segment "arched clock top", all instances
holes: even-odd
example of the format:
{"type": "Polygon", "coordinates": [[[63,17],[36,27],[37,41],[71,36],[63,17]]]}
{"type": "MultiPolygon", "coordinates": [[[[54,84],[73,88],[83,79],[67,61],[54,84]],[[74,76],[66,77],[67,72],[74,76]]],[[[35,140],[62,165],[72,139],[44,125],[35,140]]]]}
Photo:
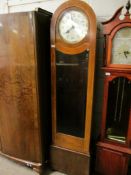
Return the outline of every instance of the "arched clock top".
{"type": "Polygon", "coordinates": [[[51,26],[51,42],[52,46],[56,48],[60,51],[63,52],[63,51],[67,54],[76,54],[82,52],[86,50],[90,50],[94,47],[91,45],[94,45],[96,36],[95,37],[96,29],[96,17],[91,7],[86,3],[82,1],[75,0],[71,0],[62,4],[56,11],[53,16],[51,26]]]}
{"type": "Polygon", "coordinates": [[[103,31],[105,39],[105,56],[104,60],[105,66],[119,69],[127,69],[129,72],[131,69],[131,48],[130,44],[131,40],[131,6],[129,2],[127,5],[118,9],[114,16],[109,20],[105,22],[103,22],[103,31]]]}
{"type": "Polygon", "coordinates": [[[103,26],[103,34],[105,35],[109,34],[118,26],[119,26],[124,23],[126,24],[127,23],[131,23],[131,20],[130,15],[127,9],[127,13],[125,14],[125,18],[124,19],[120,19],[121,14],[123,7],[122,7],[118,9],[111,19],[108,20],[104,22],[102,22],[103,26]]]}

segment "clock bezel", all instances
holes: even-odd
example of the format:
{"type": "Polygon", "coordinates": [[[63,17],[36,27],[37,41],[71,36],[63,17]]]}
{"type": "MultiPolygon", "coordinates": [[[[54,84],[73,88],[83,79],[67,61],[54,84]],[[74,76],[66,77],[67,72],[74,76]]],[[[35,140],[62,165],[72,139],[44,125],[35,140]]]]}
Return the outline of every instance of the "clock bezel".
{"type": "Polygon", "coordinates": [[[106,51],[107,63],[107,67],[118,68],[131,68],[131,63],[130,65],[128,64],[121,64],[111,63],[112,59],[112,55],[113,41],[114,37],[119,30],[123,28],[130,27],[131,27],[131,23],[127,22],[125,23],[123,23],[115,27],[112,31],[108,38],[108,40],[106,44],[107,48],[106,50],[107,52],[106,51]]]}
{"type": "Polygon", "coordinates": [[[69,8],[69,9],[64,11],[59,17],[57,23],[57,32],[59,36],[60,36],[63,41],[64,42],[68,44],[72,44],[70,45],[74,44],[72,45],[79,43],[85,39],[88,35],[89,31],[89,22],[88,18],[85,13],[86,12],[84,12],[81,10],[77,8],[69,8]],[[65,15],[70,12],[72,11],[75,11],[81,13],[86,19],[88,25],[87,28],[87,34],[83,35],[85,36],[81,38],[83,39],[79,39],[81,40],[75,42],[71,42],[66,39],[64,39],[64,38],[60,32],[60,27],[59,26],[61,25],[59,25],[61,21],[64,16],[65,15]]]}
{"type": "Polygon", "coordinates": [[[52,18],[51,27],[51,45],[56,48],[58,48],[58,50],[67,54],[76,54],[85,51],[88,47],[88,51],[92,46],[91,42],[95,40],[95,35],[93,33],[96,31],[94,30],[96,26],[95,20],[92,24],[91,18],[92,19],[94,19],[94,13],[92,9],[90,8],[89,7],[87,11],[85,8],[85,5],[86,3],[82,1],[83,2],[76,0],[77,1],[71,0],[70,2],[68,1],[64,3],[66,5],[62,5],[60,8],[59,7],[55,13],[55,17],[52,18]],[[80,42],[73,44],[68,43],[63,40],[60,36],[59,34],[58,25],[61,15],[67,11],[72,9],[73,10],[78,10],[78,9],[84,13],[88,18],[89,24],[88,31],[88,35],[85,36],[80,42]]]}

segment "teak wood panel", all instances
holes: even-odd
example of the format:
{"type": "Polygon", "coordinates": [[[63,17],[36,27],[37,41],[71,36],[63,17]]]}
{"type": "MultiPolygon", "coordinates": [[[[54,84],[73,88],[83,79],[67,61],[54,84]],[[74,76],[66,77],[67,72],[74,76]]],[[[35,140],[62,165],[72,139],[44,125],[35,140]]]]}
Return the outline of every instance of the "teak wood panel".
{"type": "Polygon", "coordinates": [[[34,15],[32,12],[28,13],[10,14],[10,16],[0,16],[1,25],[0,30],[0,41],[1,45],[0,50],[0,131],[2,147],[1,151],[13,157],[36,162],[41,162],[40,142],[39,131],[39,120],[38,118],[39,114],[38,109],[37,86],[37,80],[36,73],[37,75],[36,63],[35,50],[33,21],[34,15]]]}
{"type": "Polygon", "coordinates": [[[61,6],[59,7],[53,16],[51,24],[51,67],[52,97],[52,127],[53,143],[54,145],[73,150],[89,154],[89,147],[91,128],[91,119],[92,113],[93,95],[94,74],[95,64],[95,56],[96,36],[96,18],[94,13],[92,9],[88,6],[84,2],[76,0],[73,0],[66,2],[61,6]],[[85,134],[84,138],[81,138],[64,134],[60,133],[57,132],[56,125],[56,120],[57,116],[56,111],[56,61],[55,53],[56,49],[66,54],[77,54],[82,52],[86,50],[89,50],[89,56],[88,73],[87,96],[86,111],[85,130],[85,134]],[[73,44],[68,44],[61,40],[58,31],[57,27],[57,23],[60,18],[61,15],[65,12],[68,7],[73,9],[74,8],[74,4],[75,4],[75,8],[77,8],[81,10],[87,15],[89,22],[90,27],[89,28],[89,35],[85,37],[82,41],[77,44],[71,45],[73,44]]]}

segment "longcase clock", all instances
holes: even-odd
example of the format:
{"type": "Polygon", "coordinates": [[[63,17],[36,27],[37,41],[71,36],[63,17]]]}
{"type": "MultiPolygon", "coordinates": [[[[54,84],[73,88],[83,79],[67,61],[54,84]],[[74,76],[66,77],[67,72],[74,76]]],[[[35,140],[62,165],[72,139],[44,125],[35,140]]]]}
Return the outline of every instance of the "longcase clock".
{"type": "Polygon", "coordinates": [[[51,63],[52,85],[52,126],[53,130],[52,134],[51,157],[51,164],[53,169],[61,171],[68,174],[75,175],[87,175],[89,172],[89,164],[90,158],[89,145],[90,141],[91,121],[92,114],[93,92],[94,79],[95,59],[96,31],[96,18],[94,13],[92,9],[85,2],[77,0],[70,0],[61,5],[56,11],[53,16],[51,24],[51,63]]]}
{"type": "Polygon", "coordinates": [[[105,38],[105,53],[104,62],[105,64],[103,68],[105,74],[104,87],[104,92],[103,111],[101,131],[101,138],[97,145],[96,171],[100,174],[105,175],[127,175],[130,160],[131,152],[131,23],[130,12],[131,6],[128,2],[127,6],[118,10],[113,17],[113,18],[108,21],[103,23],[103,26],[105,38]]]}

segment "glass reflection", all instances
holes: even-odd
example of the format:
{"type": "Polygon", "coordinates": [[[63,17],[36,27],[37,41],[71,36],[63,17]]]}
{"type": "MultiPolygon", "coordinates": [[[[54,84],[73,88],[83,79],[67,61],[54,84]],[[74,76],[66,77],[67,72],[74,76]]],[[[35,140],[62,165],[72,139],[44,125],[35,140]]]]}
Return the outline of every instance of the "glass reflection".
{"type": "Polygon", "coordinates": [[[109,83],[108,102],[107,116],[106,131],[106,137],[111,140],[123,143],[127,142],[126,141],[127,133],[129,120],[129,116],[131,104],[131,81],[126,78],[122,77],[115,78],[115,79],[109,83]]]}
{"type": "Polygon", "coordinates": [[[130,66],[131,62],[131,27],[127,27],[120,29],[116,34],[113,39],[112,55],[112,64],[129,64],[130,66]]]}
{"type": "Polygon", "coordinates": [[[85,123],[86,102],[87,87],[87,83],[88,63],[88,59],[89,53],[86,51],[80,54],[74,55],[67,55],[62,53],[58,51],[56,51],[56,96],[57,116],[57,132],[61,132],[62,133],[79,137],[84,137],[85,123]]]}

